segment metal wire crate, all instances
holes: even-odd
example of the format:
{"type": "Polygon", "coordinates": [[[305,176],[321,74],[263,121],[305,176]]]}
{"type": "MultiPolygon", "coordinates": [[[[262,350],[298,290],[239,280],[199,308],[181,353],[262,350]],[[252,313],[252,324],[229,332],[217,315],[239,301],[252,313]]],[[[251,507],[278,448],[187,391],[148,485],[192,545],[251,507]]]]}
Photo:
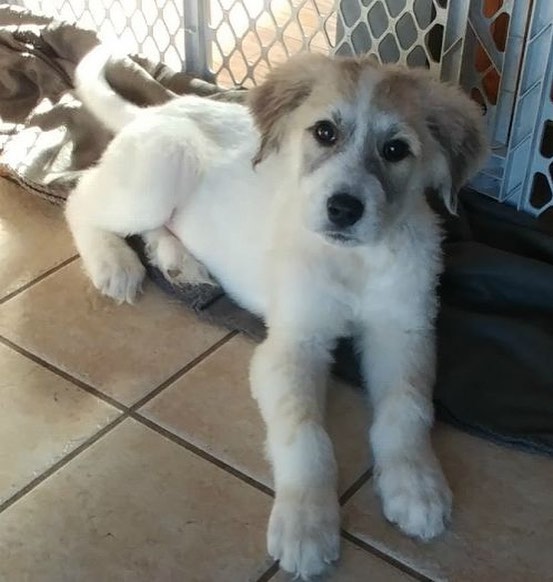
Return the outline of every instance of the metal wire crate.
{"type": "Polygon", "coordinates": [[[182,68],[185,61],[184,3],[180,0],[19,0],[11,2],[41,14],[70,22],[76,22],[79,26],[97,31],[101,39],[106,42],[116,42],[129,52],[141,53],[155,60],[160,60],[178,70],[182,68]]]}
{"type": "Polygon", "coordinates": [[[553,159],[552,82],[552,60],[553,0],[19,0],[24,6],[96,29],[104,40],[120,40],[129,51],[139,51],[177,68],[182,67],[224,85],[252,86],[260,82],[270,68],[297,52],[308,50],[344,54],[372,53],[383,62],[398,62],[411,66],[425,66],[441,79],[461,84],[482,107],[492,146],[492,153],[486,166],[471,184],[479,191],[536,215],[552,206],[553,159]]]}

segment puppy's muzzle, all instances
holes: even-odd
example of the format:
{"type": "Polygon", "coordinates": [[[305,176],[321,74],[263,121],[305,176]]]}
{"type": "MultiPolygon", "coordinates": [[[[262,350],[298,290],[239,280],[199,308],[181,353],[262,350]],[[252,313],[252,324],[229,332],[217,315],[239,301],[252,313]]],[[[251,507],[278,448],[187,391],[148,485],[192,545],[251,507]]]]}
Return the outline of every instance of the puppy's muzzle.
{"type": "Polygon", "coordinates": [[[353,225],[360,220],[364,211],[364,205],[359,199],[347,193],[338,193],[331,196],[327,201],[327,213],[329,221],[335,226],[339,228],[345,228],[353,225]]]}

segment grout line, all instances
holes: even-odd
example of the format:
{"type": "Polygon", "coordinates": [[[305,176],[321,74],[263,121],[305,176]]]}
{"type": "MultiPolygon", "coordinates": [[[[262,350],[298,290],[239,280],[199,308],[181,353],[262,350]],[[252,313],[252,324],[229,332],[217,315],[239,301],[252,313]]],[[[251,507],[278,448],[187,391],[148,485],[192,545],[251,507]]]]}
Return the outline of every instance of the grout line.
{"type": "Polygon", "coordinates": [[[96,388],[84,382],[50,363],[1,335],[0,336],[0,342],[25,357],[67,381],[73,384],[123,412],[129,411],[129,408],[96,388]]]}
{"type": "Polygon", "coordinates": [[[340,497],[339,501],[341,506],[342,506],[369,480],[372,475],[372,467],[363,472],[362,474],[340,497]]]}
{"type": "Polygon", "coordinates": [[[123,404],[96,388],[68,373],[8,339],[0,334],[0,342],[25,357],[67,381],[68,381],[121,411],[125,412],[130,410],[135,411],[156,396],[174,382],[208,357],[238,334],[236,330],[226,335],[194,359],[189,362],[134,404],[130,407],[123,404]]]}
{"type": "Polygon", "coordinates": [[[0,513],[8,508],[68,463],[82,452],[87,449],[127,418],[128,414],[122,414],[110,423],[109,423],[76,448],[54,464],[6,500],[0,504],[0,513]]]}
{"type": "Polygon", "coordinates": [[[254,582],[267,582],[276,575],[276,574],[279,570],[278,561],[276,561],[254,582]]]}
{"type": "Polygon", "coordinates": [[[20,294],[41,281],[78,259],[78,255],[77,254],[65,260],[53,267],[43,273],[31,281],[29,281],[0,299],[0,305],[1,305],[16,296],[20,294]]]}
{"type": "MultiPolygon", "coordinates": [[[[126,406],[94,387],[75,377],[1,335],[0,342],[9,348],[79,388],[105,402],[123,413],[113,421],[102,428],[83,443],[51,466],[0,504],[0,513],[15,503],[89,447],[114,428],[128,418],[133,418],[156,432],[222,469],[268,495],[273,495],[270,489],[234,468],[221,461],[143,417],[134,411],[152,399],[174,382],[208,357],[238,334],[238,331],[232,331],[219,340],[160,384],[140,400],[130,407],[126,406]]],[[[75,255],[52,268],[33,280],[0,299],[0,305],[23,292],[76,260],[79,255],[75,255]]]]}
{"type": "Polygon", "coordinates": [[[128,418],[133,418],[148,426],[163,436],[172,440],[203,459],[207,460],[267,494],[272,495],[272,491],[268,488],[215,458],[182,439],[149,421],[137,413],[135,415],[134,410],[152,398],[177,379],[202,361],[235,336],[239,332],[230,332],[217,342],[166,380],[131,408],[124,405],[97,389],[51,364],[45,360],[0,335],[0,342],[11,349],[51,372],[119,410],[122,414],[113,421],[105,426],[80,445],[0,504],[0,513],[16,502],[90,446],[116,426],[128,418]]]}
{"type": "Polygon", "coordinates": [[[420,582],[433,582],[433,580],[425,575],[417,571],[383,551],[371,545],[342,529],[341,534],[343,538],[360,548],[375,556],[385,562],[420,582]]]}
{"type": "Polygon", "coordinates": [[[141,423],[162,436],[186,449],[202,459],[210,462],[230,474],[265,494],[274,497],[274,492],[270,488],[244,473],[193,444],[181,437],[164,428],[136,411],[129,411],[129,417],[141,423]]]}
{"type": "MultiPolygon", "coordinates": [[[[143,416],[137,409],[160,393],[164,389],[212,354],[235,336],[238,332],[231,332],[163,382],[155,389],[131,407],[127,407],[93,387],[74,377],[0,335],[0,342],[39,365],[106,402],[123,413],[101,429],[6,500],[0,504],[0,513],[7,509],[71,461],[128,418],[132,418],[160,435],[237,478],[273,498],[275,493],[268,487],[228,464],[143,416]]],[[[421,582],[432,582],[432,580],[389,555],[359,539],[343,529],[340,534],[345,539],[421,582]]],[[[368,469],[340,496],[340,505],[345,504],[371,477],[372,469],[368,469]]],[[[278,562],[274,562],[255,582],[267,582],[274,577],[279,570],[278,562]]]]}
{"type": "Polygon", "coordinates": [[[239,333],[236,331],[232,331],[219,340],[209,348],[185,365],[150,392],[130,407],[130,411],[135,411],[154,398],[167,387],[179,379],[189,371],[207,358],[239,333]]]}

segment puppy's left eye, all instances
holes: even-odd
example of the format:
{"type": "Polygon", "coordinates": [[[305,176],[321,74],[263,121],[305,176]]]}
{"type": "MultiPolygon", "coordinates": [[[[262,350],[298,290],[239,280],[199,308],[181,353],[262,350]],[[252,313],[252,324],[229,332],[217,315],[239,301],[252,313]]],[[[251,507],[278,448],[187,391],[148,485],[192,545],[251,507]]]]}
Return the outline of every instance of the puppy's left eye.
{"type": "Polygon", "coordinates": [[[407,157],[410,153],[410,149],[408,144],[404,141],[399,139],[395,139],[389,141],[384,144],[382,152],[384,159],[390,162],[398,162],[402,160],[407,157]]]}
{"type": "Polygon", "coordinates": [[[318,143],[324,146],[331,146],[335,144],[338,138],[338,130],[336,126],[331,122],[327,120],[323,120],[316,123],[312,130],[314,136],[318,143]]]}

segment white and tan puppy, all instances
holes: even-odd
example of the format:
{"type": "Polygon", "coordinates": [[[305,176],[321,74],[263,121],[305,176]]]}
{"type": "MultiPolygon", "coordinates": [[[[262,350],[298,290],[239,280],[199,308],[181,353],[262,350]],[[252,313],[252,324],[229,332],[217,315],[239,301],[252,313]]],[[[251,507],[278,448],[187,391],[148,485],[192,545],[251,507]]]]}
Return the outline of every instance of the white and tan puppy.
{"type": "Polygon", "coordinates": [[[361,358],[375,416],[370,435],[374,456],[374,478],[386,517],[409,535],[427,540],[441,533],[450,515],[451,494],[430,442],[435,356],[436,281],[441,269],[439,224],[425,201],[425,191],[437,190],[450,210],[454,210],[457,190],[477,168],[487,151],[478,107],[456,89],[433,81],[426,72],[376,66],[368,59],[336,59],[318,55],[299,55],[272,72],[262,86],[251,91],[248,107],[188,96],[157,107],[140,109],[121,99],[107,84],[103,72],[109,56],[100,47],[87,56],[77,71],[78,92],[87,106],[116,135],[98,165],[87,172],[68,202],[66,215],[87,273],[100,292],[119,301],[134,301],[145,271],[123,237],[132,234],[143,234],[152,261],[176,282],[209,282],[208,271],[240,305],[266,319],[269,337],[257,348],[251,367],[251,387],[267,426],[267,448],[274,470],[275,499],[268,528],[268,549],[284,569],[306,578],[320,573],[339,553],[339,512],[333,447],[324,426],[325,382],[335,341],[342,336],[354,336],[361,358]]]}

